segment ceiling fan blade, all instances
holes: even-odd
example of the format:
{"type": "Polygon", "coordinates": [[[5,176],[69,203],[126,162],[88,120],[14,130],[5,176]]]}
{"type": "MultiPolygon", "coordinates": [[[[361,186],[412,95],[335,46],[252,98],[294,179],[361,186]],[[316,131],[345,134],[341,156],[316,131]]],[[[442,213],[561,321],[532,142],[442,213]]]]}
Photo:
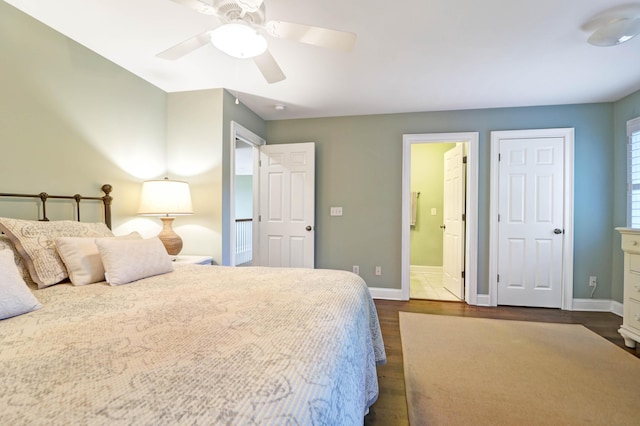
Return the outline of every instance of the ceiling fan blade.
{"type": "Polygon", "coordinates": [[[286,77],[277,63],[273,57],[268,50],[262,54],[254,58],[253,58],[255,63],[266,80],[270,84],[278,82],[284,80],[286,77]]]}
{"type": "Polygon", "coordinates": [[[352,49],[356,39],[356,34],[349,32],[340,31],[319,27],[311,26],[283,21],[269,21],[266,26],[267,32],[274,37],[287,39],[322,47],[349,51],[352,49]]]}
{"type": "Polygon", "coordinates": [[[156,55],[157,57],[168,60],[176,60],[198,49],[199,48],[211,43],[210,34],[210,30],[197,35],[173,46],[163,51],[156,55]]]}
{"type": "Polygon", "coordinates": [[[196,11],[203,14],[215,15],[215,11],[213,7],[206,3],[202,2],[198,0],[171,0],[174,2],[183,5],[196,11]]]}
{"type": "Polygon", "coordinates": [[[588,42],[593,45],[606,47],[621,44],[640,34],[640,18],[625,18],[615,20],[601,27],[597,30],[589,37],[588,42]]]}

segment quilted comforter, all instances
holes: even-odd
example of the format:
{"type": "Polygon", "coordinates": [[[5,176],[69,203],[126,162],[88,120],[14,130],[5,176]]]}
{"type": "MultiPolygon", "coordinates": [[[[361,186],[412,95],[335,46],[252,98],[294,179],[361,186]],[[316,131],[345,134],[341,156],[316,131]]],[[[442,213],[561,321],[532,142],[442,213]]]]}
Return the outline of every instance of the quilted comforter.
{"type": "Polygon", "coordinates": [[[44,308],[28,314],[0,321],[0,424],[167,425],[188,424],[361,425],[368,408],[378,396],[376,365],[386,361],[376,310],[366,285],[357,275],[342,271],[264,268],[236,268],[178,264],[175,271],[115,288],[104,283],[78,287],[62,284],[34,292],[44,308]]]}

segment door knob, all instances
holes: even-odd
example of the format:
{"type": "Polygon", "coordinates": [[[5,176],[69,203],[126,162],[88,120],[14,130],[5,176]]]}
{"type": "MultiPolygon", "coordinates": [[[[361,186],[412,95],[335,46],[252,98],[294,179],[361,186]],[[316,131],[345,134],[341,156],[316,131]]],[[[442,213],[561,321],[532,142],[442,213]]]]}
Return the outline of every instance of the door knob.
{"type": "Polygon", "coordinates": [[[445,228],[446,230],[446,225],[440,225],[440,228],[444,230],[445,228]]]}
{"type": "Polygon", "coordinates": [[[559,229],[560,228],[555,228],[553,232],[555,233],[553,234],[559,234],[563,233],[563,230],[559,229]]]}
{"type": "Polygon", "coordinates": [[[310,226],[306,226],[306,228],[304,228],[308,231],[311,231],[312,229],[312,227],[310,226]]]}

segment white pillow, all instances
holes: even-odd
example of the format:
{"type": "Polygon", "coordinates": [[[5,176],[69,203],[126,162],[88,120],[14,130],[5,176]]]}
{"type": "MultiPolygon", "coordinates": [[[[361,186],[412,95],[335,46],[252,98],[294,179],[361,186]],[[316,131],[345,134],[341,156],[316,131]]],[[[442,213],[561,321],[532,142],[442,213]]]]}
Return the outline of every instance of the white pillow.
{"type": "Polygon", "coordinates": [[[110,238],[96,239],[96,244],[100,253],[105,272],[106,281],[112,285],[126,284],[144,278],[174,271],[172,262],[162,242],[157,238],[138,240],[121,240],[110,238]]]}
{"type": "Polygon", "coordinates": [[[68,277],[67,271],[55,248],[55,239],[59,237],[102,237],[113,236],[112,232],[103,223],[84,223],[72,221],[32,221],[0,217],[0,231],[4,232],[11,240],[26,263],[33,281],[37,283],[40,289],[60,282],[68,277]]]}
{"type": "MultiPolygon", "coordinates": [[[[95,242],[97,238],[83,237],[59,237],[55,242],[58,253],[65,265],[72,283],[77,286],[90,284],[103,281],[105,280],[105,272],[98,248],[95,242]]],[[[138,232],[133,232],[127,235],[115,237],[102,237],[105,238],[128,239],[142,239],[142,237],[138,232]]]]}
{"type": "Polygon", "coordinates": [[[4,319],[26,313],[41,308],[42,306],[31,292],[22,278],[14,260],[14,252],[8,249],[4,249],[0,251],[0,319],[4,319]]]}

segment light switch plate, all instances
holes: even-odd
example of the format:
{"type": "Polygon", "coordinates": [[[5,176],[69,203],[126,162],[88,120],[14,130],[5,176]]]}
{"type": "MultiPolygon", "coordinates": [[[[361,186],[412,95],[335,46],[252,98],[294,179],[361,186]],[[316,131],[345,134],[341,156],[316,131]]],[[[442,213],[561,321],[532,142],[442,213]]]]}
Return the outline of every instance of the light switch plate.
{"type": "Polygon", "coordinates": [[[330,215],[333,216],[342,216],[343,214],[343,212],[342,207],[331,207],[330,210],[330,215]]]}

